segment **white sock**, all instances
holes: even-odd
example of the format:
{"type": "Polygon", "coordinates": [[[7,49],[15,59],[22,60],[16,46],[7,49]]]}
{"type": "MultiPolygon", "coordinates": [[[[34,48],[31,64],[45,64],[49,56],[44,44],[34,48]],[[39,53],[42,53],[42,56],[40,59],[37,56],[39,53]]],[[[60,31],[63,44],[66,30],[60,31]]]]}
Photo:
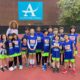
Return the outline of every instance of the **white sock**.
{"type": "Polygon", "coordinates": [[[33,64],[33,60],[31,58],[30,60],[30,64],[33,64]]]}
{"type": "Polygon", "coordinates": [[[33,60],[33,64],[35,64],[35,60],[33,58],[32,62],[33,60]]]}

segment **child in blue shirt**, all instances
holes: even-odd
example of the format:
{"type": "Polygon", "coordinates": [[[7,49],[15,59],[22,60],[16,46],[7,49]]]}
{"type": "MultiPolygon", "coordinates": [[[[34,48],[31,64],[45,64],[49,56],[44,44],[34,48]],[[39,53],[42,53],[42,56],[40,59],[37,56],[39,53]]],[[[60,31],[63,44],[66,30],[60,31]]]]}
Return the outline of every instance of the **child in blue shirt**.
{"type": "Polygon", "coordinates": [[[26,66],[28,66],[27,62],[28,64],[28,60],[27,47],[27,42],[26,38],[23,38],[21,44],[21,49],[22,59],[24,59],[24,64],[25,62],[26,66]]]}
{"type": "Polygon", "coordinates": [[[73,42],[75,46],[75,52],[74,50],[75,55],[78,53],[77,48],[78,34],[77,35],[76,30],[75,26],[72,26],[70,30],[70,34],[68,34],[70,40],[73,41],[73,42]]]}
{"type": "Polygon", "coordinates": [[[18,68],[17,67],[17,59],[18,57],[19,65],[19,69],[23,69],[22,62],[21,49],[21,41],[16,34],[13,34],[13,38],[14,50],[14,69],[18,68]]]}
{"type": "MultiPolygon", "coordinates": [[[[59,31],[60,40],[62,44],[62,46],[64,42],[64,38],[65,32],[64,34],[64,29],[65,28],[61,27],[60,26],[59,31]]],[[[60,63],[62,65],[64,65],[64,53],[63,46],[62,47],[62,48],[60,52],[61,53],[60,56],[61,54],[60,63]]]]}
{"type": "Polygon", "coordinates": [[[47,60],[49,56],[50,46],[50,38],[48,36],[48,31],[46,29],[44,32],[44,36],[42,42],[43,42],[43,46],[41,47],[43,47],[42,58],[42,69],[45,71],[47,68],[47,60]]]}
{"type": "Polygon", "coordinates": [[[53,62],[52,63],[53,70],[55,73],[55,71],[59,72],[60,66],[60,50],[62,47],[61,42],[59,40],[59,36],[57,35],[56,34],[55,38],[54,42],[53,40],[51,45],[52,53],[52,58],[53,62]]]}
{"type": "Polygon", "coordinates": [[[41,32],[41,28],[39,27],[37,27],[37,32],[36,33],[37,37],[37,41],[36,54],[36,59],[37,65],[40,65],[41,63],[41,58],[42,46],[43,44],[42,43],[43,33],[41,32]]]}
{"type": "Polygon", "coordinates": [[[31,66],[34,66],[36,61],[35,58],[36,60],[36,52],[37,40],[37,35],[36,37],[35,32],[33,28],[31,28],[30,31],[30,36],[28,36],[27,43],[28,47],[29,59],[30,62],[29,62],[31,66]]]}
{"type": "Polygon", "coordinates": [[[74,52],[75,46],[74,48],[74,43],[70,40],[69,39],[68,35],[66,35],[64,36],[65,40],[63,45],[64,49],[64,69],[63,73],[67,73],[67,67],[71,64],[72,65],[72,69],[75,74],[76,69],[75,71],[75,61],[74,56],[75,58],[74,52]]]}
{"type": "Polygon", "coordinates": [[[9,70],[12,71],[14,70],[13,63],[14,51],[13,38],[12,34],[10,34],[9,33],[8,38],[6,42],[6,46],[7,52],[9,59],[9,70]]]}

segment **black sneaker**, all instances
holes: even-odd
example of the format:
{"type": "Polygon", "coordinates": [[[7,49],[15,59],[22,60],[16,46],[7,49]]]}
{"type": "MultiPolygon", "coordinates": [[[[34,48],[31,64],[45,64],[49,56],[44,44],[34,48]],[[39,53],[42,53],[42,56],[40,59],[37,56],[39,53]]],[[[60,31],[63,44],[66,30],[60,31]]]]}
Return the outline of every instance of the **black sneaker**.
{"type": "Polygon", "coordinates": [[[5,68],[3,69],[8,70],[8,67],[6,66],[3,67],[5,68]]]}
{"type": "Polygon", "coordinates": [[[56,72],[56,68],[53,68],[53,72],[56,72]]]}
{"type": "Polygon", "coordinates": [[[58,68],[56,68],[56,72],[59,72],[61,70],[58,68]]]}
{"type": "Polygon", "coordinates": [[[4,72],[4,68],[2,68],[4,67],[0,68],[1,71],[4,72]]]}

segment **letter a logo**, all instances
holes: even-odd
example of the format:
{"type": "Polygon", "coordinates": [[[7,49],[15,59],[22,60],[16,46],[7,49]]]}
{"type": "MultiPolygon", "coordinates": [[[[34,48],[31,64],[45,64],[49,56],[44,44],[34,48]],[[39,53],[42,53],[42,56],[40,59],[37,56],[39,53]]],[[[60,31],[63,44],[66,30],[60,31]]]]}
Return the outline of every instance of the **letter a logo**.
{"type": "Polygon", "coordinates": [[[22,10],[22,11],[24,14],[24,16],[28,16],[29,12],[31,15],[32,16],[36,16],[35,13],[38,9],[38,8],[34,10],[33,9],[30,3],[27,8],[27,10],[22,10]]]}

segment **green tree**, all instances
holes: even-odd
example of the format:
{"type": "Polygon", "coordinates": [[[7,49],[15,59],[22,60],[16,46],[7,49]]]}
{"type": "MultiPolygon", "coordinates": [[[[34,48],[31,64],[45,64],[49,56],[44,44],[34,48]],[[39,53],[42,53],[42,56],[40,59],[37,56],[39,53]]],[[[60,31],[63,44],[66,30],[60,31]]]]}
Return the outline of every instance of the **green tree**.
{"type": "Polygon", "coordinates": [[[80,24],[80,0],[59,0],[58,3],[58,5],[60,9],[59,23],[60,24],[64,24],[71,25],[76,24],[80,24]]]}

